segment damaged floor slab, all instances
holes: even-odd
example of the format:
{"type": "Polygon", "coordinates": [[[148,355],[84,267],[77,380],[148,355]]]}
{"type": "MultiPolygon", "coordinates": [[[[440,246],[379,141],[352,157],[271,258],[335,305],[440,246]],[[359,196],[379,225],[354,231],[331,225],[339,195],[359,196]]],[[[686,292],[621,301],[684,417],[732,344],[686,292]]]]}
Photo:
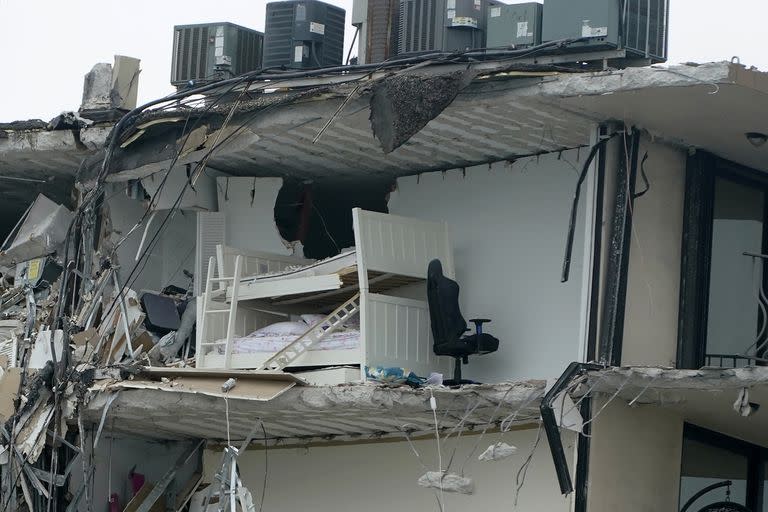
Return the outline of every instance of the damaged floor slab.
{"type": "Polygon", "coordinates": [[[460,389],[391,387],[368,384],[333,386],[292,386],[267,402],[256,393],[246,396],[230,397],[222,392],[192,393],[175,389],[174,381],[158,382],[132,380],[94,388],[97,392],[83,413],[83,420],[96,428],[101,421],[109,421],[115,430],[125,434],[167,439],[202,438],[221,441],[227,439],[227,416],[232,439],[244,439],[252,429],[256,419],[263,420],[269,441],[349,439],[372,439],[384,437],[399,437],[406,433],[434,433],[435,424],[430,404],[433,395],[437,402],[437,414],[441,430],[468,430],[489,428],[503,428],[538,421],[538,408],[546,386],[545,381],[537,381],[467,386],[460,389]]]}
{"type": "Polygon", "coordinates": [[[761,445],[768,445],[768,418],[761,408],[768,406],[768,367],[758,366],[741,368],[704,368],[697,370],[689,370],[649,367],[612,368],[590,373],[582,391],[600,394],[605,398],[616,399],[635,407],[657,407],[681,416],[685,420],[701,426],[761,445]]]}

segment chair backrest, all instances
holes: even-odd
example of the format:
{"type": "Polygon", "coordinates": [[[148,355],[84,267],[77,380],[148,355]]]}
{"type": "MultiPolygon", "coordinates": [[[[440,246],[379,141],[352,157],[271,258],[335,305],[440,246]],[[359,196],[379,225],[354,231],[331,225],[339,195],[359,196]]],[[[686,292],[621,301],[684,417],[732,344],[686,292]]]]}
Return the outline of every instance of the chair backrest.
{"type": "Polygon", "coordinates": [[[458,300],[460,288],[456,282],[444,276],[440,260],[436,259],[429,262],[427,276],[427,293],[431,325],[435,345],[458,341],[466,329],[466,322],[461,313],[458,300]]]}

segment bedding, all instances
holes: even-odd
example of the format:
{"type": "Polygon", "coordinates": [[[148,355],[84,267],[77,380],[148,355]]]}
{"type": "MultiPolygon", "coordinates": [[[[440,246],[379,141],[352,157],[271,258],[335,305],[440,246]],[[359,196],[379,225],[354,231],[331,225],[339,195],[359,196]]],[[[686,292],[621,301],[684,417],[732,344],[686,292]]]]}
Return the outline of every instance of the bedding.
{"type": "MultiPolygon", "coordinates": [[[[233,339],[233,354],[262,353],[260,352],[275,353],[281,350],[298,337],[297,335],[257,335],[258,331],[246,336],[233,339]]],[[[314,345],[310,350],[341,350],[354,349],[360,347],[360,331],[355,329],[348,329],[330,334],[326,339],[314,345]]],[[[224,354],[225,349],[224,345],[218,345],[218,354],[224,354]]]]}
{"type": "MultiPolygon", "coordinates": [[[[271,324],[261,328],[245,336],[233,338],[233,354],[261,353],[262,352],[275,353],[281,350],[307,331],[311,327],[324,320],[327,316],[320,314],[304,314],[299,316],[300,321],[288,321],[271,324]]],[[[360,337],[359,322],[355,314],[342,329],[332,333],[324,340],[314,345],[310,350],[342,350],[358,348],[360,344],[360,337]]],[[[225,353],[225,346],[222,344],[217,347],[220,355],[225,353]]]]}

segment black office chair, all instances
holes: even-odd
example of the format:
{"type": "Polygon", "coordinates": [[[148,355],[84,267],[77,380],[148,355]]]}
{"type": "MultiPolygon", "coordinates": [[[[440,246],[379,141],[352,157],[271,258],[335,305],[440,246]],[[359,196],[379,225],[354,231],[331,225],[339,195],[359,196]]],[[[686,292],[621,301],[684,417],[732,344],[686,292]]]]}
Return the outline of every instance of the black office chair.
{"type": "Polygon", "coordinates": [[[476,329],[475,334],[469,335],[463,335],[469,330],[460,310],[458,301],[459,291],[459,285],[454,281],[444,276],[441,262],[436,259],[429,262],[427,277],[427,292],[432,332],[434,340],[433,350],[436,355],[453,357],[455,361],[453,381],[443,381],[447,385],[458,385],[472,382],[462,380],[461,371],[461,365],[468,363],[469,356],[475,354],[479,355],[494,352],[498,349],[499,340],[489,334],[483,332],[483,324],[492,321],[488,319],[472,319],[476,329]]]}

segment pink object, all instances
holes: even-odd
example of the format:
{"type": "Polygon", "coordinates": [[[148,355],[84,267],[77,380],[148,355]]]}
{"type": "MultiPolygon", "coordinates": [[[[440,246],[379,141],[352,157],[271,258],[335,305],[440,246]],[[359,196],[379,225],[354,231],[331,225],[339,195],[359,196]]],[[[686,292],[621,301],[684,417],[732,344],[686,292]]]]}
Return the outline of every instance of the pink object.
{"type": "Polygon", "coordinates": [[[128,474],[131,483],[132,493],[135,496],[144,484],[145,482],[145,476],[142,474],[132,472],[128,474]]]}
{"type": "Polygon", "coordinates": [[[109,504],[109,512],[121,512],[121,508],[119,505],[119,498],[118,494],[114,493],[110,495],[109,504]]]}

